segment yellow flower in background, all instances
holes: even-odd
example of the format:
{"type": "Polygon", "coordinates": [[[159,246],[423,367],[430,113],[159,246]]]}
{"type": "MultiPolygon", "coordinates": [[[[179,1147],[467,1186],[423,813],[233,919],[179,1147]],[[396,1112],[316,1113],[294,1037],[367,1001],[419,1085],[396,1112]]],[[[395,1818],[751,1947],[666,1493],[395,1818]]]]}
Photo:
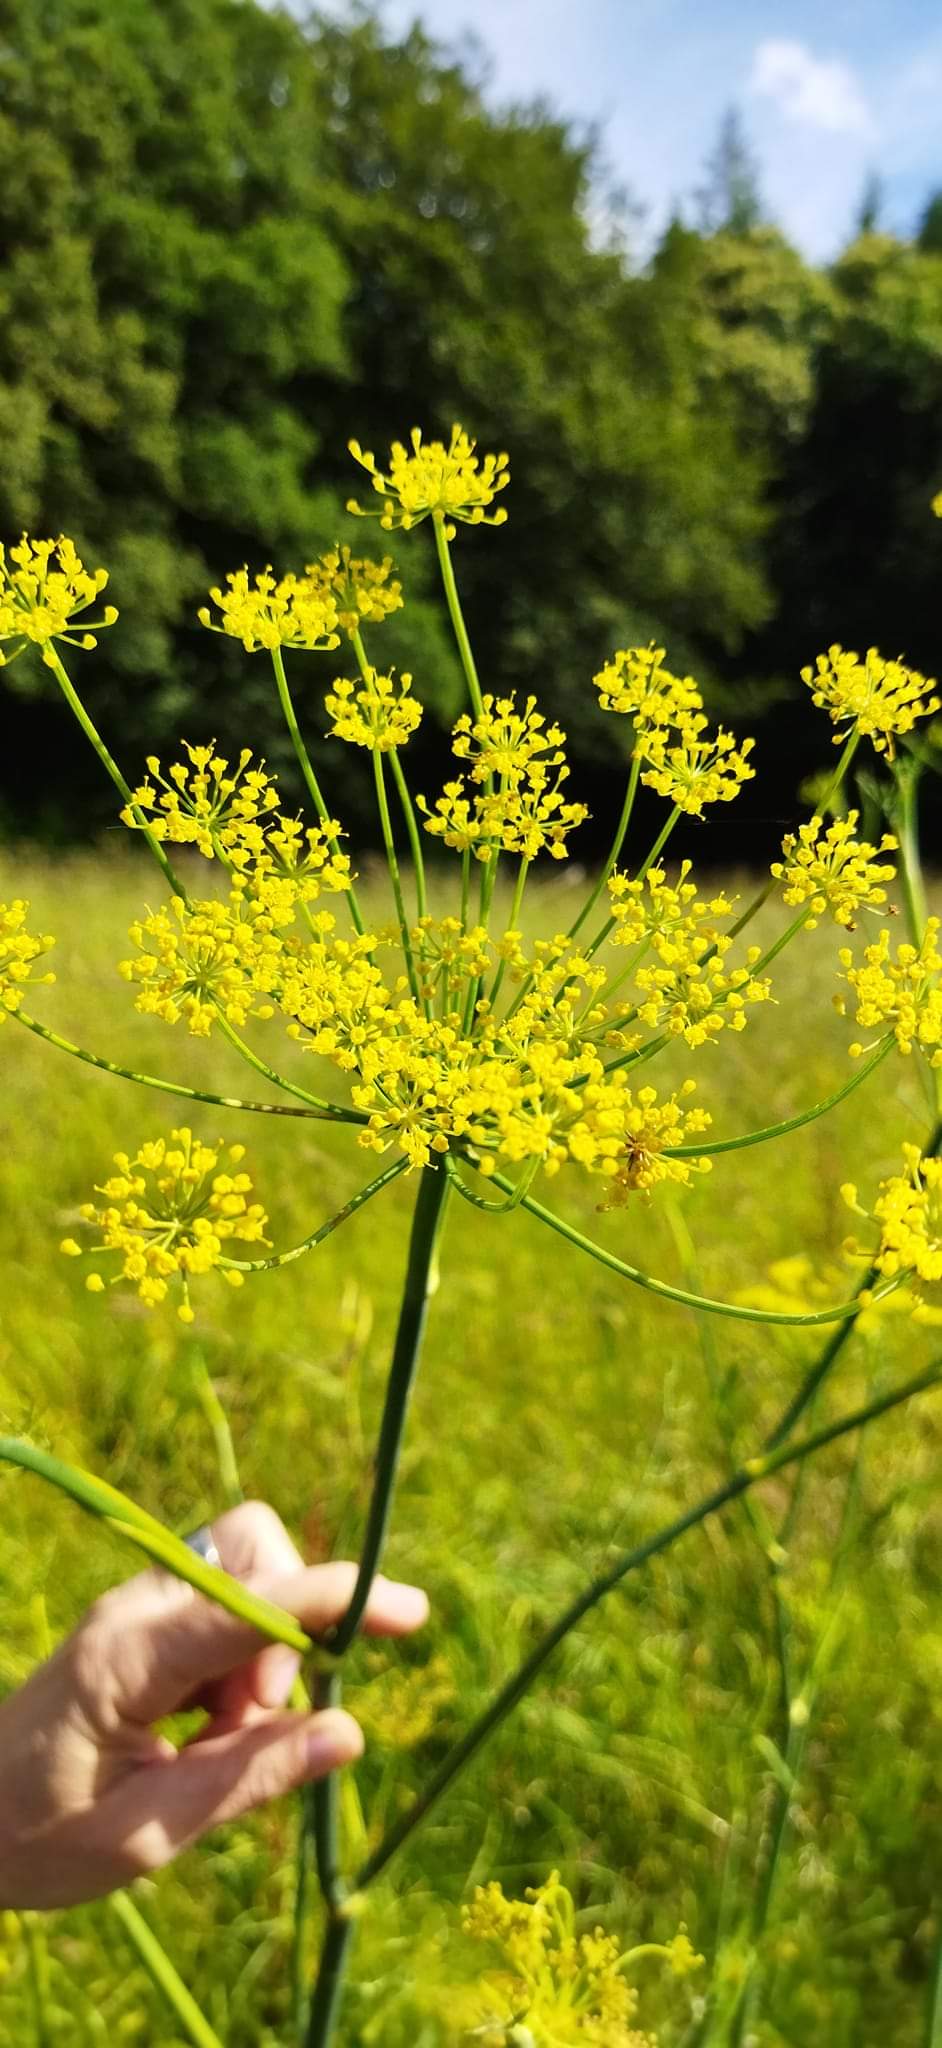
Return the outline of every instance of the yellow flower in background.
{"type": "Polygon", "coordinates": [[[931,509],[935,516],[942,518],[942,491],[933,498],[931,505],[931,509]]]}
{"type": "Polygon", "coordinates": [[[217,621],[207,606],[197,613],[202,626],[240,640],[248,652],[286,647],[305,650],[330,649],[339,645],[337,608],[331,593],[304,578],[289,574],[277,580],[270,567],[250,581],[247,568],[228,574],[225,589],[214,587],[209,594],[221,615],[217,621]]]}
{"type": "Polygon", "coordinates": [[[0,543],[0,643],[0,665],[10,664],[30,643],[47,649],[55,639],[85,651],[97,646],[97,632],[112,625],[119,615],[115,608],[107,605],[98,619],[86,620],[81,617],[98,600],[108,581],[108,572],[102,568],[87,572],[71,540],[63,536],[56,540],[32,540],[25,533],[17,544],[7,549],[0,543]]]}
{"type": "MultiPolygon", "coordinates": [[[[867,1031],[884,1027],[893,1030],[899,1050],[908,1056],[916,1045],[926,1056],[932,1068],[942,1066],[942,954],[939,949],[940,919],[928,918],[925,934],[919,948],[906,941],[898,946],[893,958],[888,930],[883,930],[876,941],[865,949],[862,964],[855,964],[852,950],[844,947],[839,956],[846,980],[856,996],[856,1023],[867,1031]]],[[[834,1003],[840,1014],[846,1013],[847,999],[838,994],[834,1003]]],[[[859,1044],[851,1047],[851,1056],[859,1056],[863,1049],[859,1044]]]]}
{"type": "MultiPolygon", "coordinates": [[[[227,1243],[264,1244],[265,1209],[249,1200],[253,1185],[247,1172],[220,1170],[224,1153],[228,1168],[239,1169],[245,1147],[202,1144],[187,1126],[172,1131],[169,1145],[163,1138],[144,1144],[133,1158],[121,1151],[113,1156],[117,1172],[95,1190],[101,1200],[81,1205],[82,1222],[99,1233],[99,1241],[87,1250],[117,1255],[121,1265],[110,1284],[127,1279],[148,1308],[163,1302],[172,1279],[182,1283],[181,1321],[192,1321],[188,1280],[220,1267],[229,1285],[241,1285],[242,1272],[225,1265],[227,1243]]],[[[82,1257],[84,1247],[69,1237],[60,1248],[69,1256],[82,1257]]],[[[106,1282],[97,1270],[85,1282],[91,1292],[102,1292],[106,1282]]]]}
{"type": "Polygon", "coordinates": [[[756,774],[748,759],[755,742],[747,738],[738,746],[733,735],[721,727],[711,735],[705,715],[700,713],[685,715],[674,733],[669,727],[649,725],[639,738],[639,754],[646,767],[642,769],[641,781],[685,813],[701,817],[705,804],[735,800],[744,782],[756,774]]]}
{"type": "Polygon", "coordinates": [[[401,583],[393,577],[394,564],[388,555],[379,562],[353,556],[348,544],[329,550],[316,562],[306,566],[305,577],[308,584],[336,607],[338,625],[351,635],[364,623],[380,623],[403,604],[401,583]]]}
{"type": "Polygon", "coordinates": [[[29,933],[25,927],[30,904],[23,899],[15,899],[9,903],[0,903],[0,1021],[20,1008],[25,985],[31,981],[34,986],[52,985],[56,976],[50,971],[34,975],[33,967],[55,944],[54,937],[47,935],[39,936],[29,933]]]}
{"type": "Polygon", "coordinates": [[[638,731],[681,723],[687,715],[703,712],[700,690],[691,677],[678,678],[665,667],[666,650],[652,645],[646,648],[634,648],[617,651],[609,662],[593,678],[602,708],[630,717],[638,731]]]}
{"type": "MultiPolygon", "coordinates": [[[[918,1145],[903,1145],[904,1171],[881,1182],[872,1213],[860,1206],[856,1185],[847,1183],[841,1192],[850,1209],[878,1225],[879,1241],[872,1253],[852,1242],[849,1247],[856,1256],[866,1256],[880,1274],[891,1280],[908,1277],[915,1283],[911,1297],[917,1319],[926,1312],[918,1282],[930,1287],[942,1281],[942,1159],[921,1156],[918,1145]]],[[[931,1308],[926,1320],[937,1320],[931,1308]]]]}
{"type": "MultiPolygon", "coordinates": [[[[476,444],[459,425],[454,425],[448,447],[439,441],[423,443],[421,430],[415,427],[410,433],[410,449],[400,442],[393,443],[386,472],[380,469],[373,454],[352,439],[348,445],[352,456],[369,474],[374,489],[384,500],[379,522],[384,529],[411,528],[433,513],[443,518],[449,538],[454,536],[453,519],[472,525],[482,524],[501,525],[508,517],[503,508],[488,512],[495,497],[509,483],[509,460],[506,454],[475,455],[476,444]]],[[[360,516],[370,516],[355,500],[349,500],[347,510],[360,516]]]]}
{"type": "Polygon", "coordinates": [[[423,713],[422,705],[411,695],[412,674],[382,674],[371,668],[363,681],[336,679],[325,699],[326,708],[332,720],[332,736],[375,752],[387,752],[404,745],[419,726],[423,713]]]}
{"type": "Polygon", "coordinates": [[[896,850],[898,843],[892,834],[884,834],[878,847],[855,838],[859,813],[855,810],[826,827],[818,815],[783,839],[783,860],[772,864],[771,875],[784,883],[783,898],[788,905],[808,905],[811,913],[807,921],[810,930],[828,910],[838,924],[851,928],[858,909],[882,909],[888,900],[884,884],[893,880],[896,872],[892,863],[880,863],[879,855],[896,850]]]}
{"type": "Polygon", "coordinates": [[[833,742],[839,745],[851,729],[871,738],[876,751],[894,760],[894,739],[911,731],[917,720],[929,716],[941,707],[935,682],[897,660],[887,660],[873,647],[862,656],[835,643],[810,666],[801,669],[801,678],[812,690],[813,703],[826,710],[839,729],[833,742]]]}

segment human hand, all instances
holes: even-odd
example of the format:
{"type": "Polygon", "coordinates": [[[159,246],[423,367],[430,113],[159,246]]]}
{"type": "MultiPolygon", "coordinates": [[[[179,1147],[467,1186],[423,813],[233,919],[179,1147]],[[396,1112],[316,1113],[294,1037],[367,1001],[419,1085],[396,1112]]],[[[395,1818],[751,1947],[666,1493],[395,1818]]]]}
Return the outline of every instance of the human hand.
{"type": "MultiPolygon", "coordinates": [[[[357,1758],[363,1735],[349,1713],[334,1709],[311,1714],[285,1710],[301,1659],[285,1645],[260,1646],[259,1632],[163,1570],[152,1568],[95,1602],[71,1637],[0,1708],[0,1908],[51,1908],[96,1898],[162,1866],[209,1829],[357,1758]],[[198,1735],[179,1751],[153,1728],[155,1721],[196,1703],[210,1716],[198,1735]]],[[[296,1617],[309,1635],[320,1636],[344,1614],[354,1588],[355,1566],[343,1562],[306,1567],[276,1513],[252,1501],[217,1518],[212,1532],[225,1570],[296,1617]]],[[[374,1582],[363,1623],[371,1634],[405,1635],[424,1623],[428,1609],[422,1591],[380,1578],[374,1582]]]]}

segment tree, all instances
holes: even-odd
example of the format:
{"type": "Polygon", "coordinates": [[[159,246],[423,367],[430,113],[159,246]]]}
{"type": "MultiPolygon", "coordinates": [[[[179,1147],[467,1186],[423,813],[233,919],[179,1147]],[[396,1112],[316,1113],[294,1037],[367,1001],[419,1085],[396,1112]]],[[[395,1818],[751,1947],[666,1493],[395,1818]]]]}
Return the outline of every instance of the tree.
{"type": "Polygon", "coordinates": [[[700,227],[703,233],[711,234],[722,231],[735,235],[743,234],[759,225],[763,214],[757,161],[749,145],[739,110],[732,105],[723,116],[716,144],[706,163],[704,182],[697,194],[700,227]]]}
{"type": "Polygon", "coordinates": [[[879,228],[885,201],[885,191],[883,178],[877,170],[871,170],[865,179],[857,209],[854,226],[856,236],[862,236],[876,232],[879,228]]]}
{"type": "Polygon", "coordinates": [[[937,255],[942,254],[942,190],[937,190],[932,193],[925,206],[920,221],[917,238],[918,246],[924,253],[937,255]]]}

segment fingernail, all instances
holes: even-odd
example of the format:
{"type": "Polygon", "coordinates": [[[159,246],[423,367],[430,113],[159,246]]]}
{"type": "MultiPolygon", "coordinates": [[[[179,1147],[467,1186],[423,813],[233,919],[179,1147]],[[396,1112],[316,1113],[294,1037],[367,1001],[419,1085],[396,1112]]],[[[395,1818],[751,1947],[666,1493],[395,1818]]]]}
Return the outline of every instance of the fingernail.
{"type": "Polygon", "coordinates": [[[362,1732],[352,1717],[343,1711],[325,1710],[312,1722],[307,1739],[307,1767],[313,1776],[356,1760],[361,1754],[364,1746],[362,1732]]]}
{"type": "Polygon", "coordinates": [[[418,1587],[394,1581],[391,1589],[395,1596],[397,1611],[402,1620],[412,1626],[418,1626],[428,1619],[429,1611],[429,1602],[426,1593],[418,1587]]]}
{"type": "Polygon", "coordinates": [[[301,1657],[287,1646],[279,1645],[264,1653],[260,1661],[257,1690],[261,1704],[272,1708],[286,1705],[301,1668],[301,1657]]]}

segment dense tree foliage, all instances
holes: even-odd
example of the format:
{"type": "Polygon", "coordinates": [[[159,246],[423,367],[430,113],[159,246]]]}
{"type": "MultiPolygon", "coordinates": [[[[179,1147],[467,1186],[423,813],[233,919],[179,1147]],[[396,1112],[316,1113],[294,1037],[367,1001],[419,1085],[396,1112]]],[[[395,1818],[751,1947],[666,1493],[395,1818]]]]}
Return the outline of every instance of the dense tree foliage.
{"type": "MultiPolygon", "coordinates": [[[[485,444],[510,446],[515,474],[509,527],[461,548],[461,572],[488,679],[545,693],[600,781],[610,740],[586,681],[613,644],[657,636],[752,720],[820,641],[874,639],[932,666],[938,547],[927,504],[942,479],[942,258],[931,201],[916,246],[863,233],[828,275],[812,270],[763,217],[754,167],[732,115],[709,166],[698,229],[673,222],[650,263],[634,264],[625,220],[599,184],[593,148],[541,106],[494,113],[471,71],[416,31],[393,43],[369,13],[307,22],[240,0],[0,0],[0,531],[70,531],[88,557],[108,563],[122,617],[86,670],[101,718],[122,727],[131,764],[184,731],[260,737],[277,763],[282,745],[261,671],[193,624],[206,585],[243,561],[298,566],[338,536],[350,539],[348,434],[378,448],[416,421],[438,432],[460,417],[485,444]]],[[[11,825],[79,830],[95,820],[96,784],[35,661],[5,672],[2,802],[11,825]]],[[[446,722],[458,685],[423,536],[399,552],[410,587],[409,623],[386,629],[389,658],[413,667],[446,722]]]]}

